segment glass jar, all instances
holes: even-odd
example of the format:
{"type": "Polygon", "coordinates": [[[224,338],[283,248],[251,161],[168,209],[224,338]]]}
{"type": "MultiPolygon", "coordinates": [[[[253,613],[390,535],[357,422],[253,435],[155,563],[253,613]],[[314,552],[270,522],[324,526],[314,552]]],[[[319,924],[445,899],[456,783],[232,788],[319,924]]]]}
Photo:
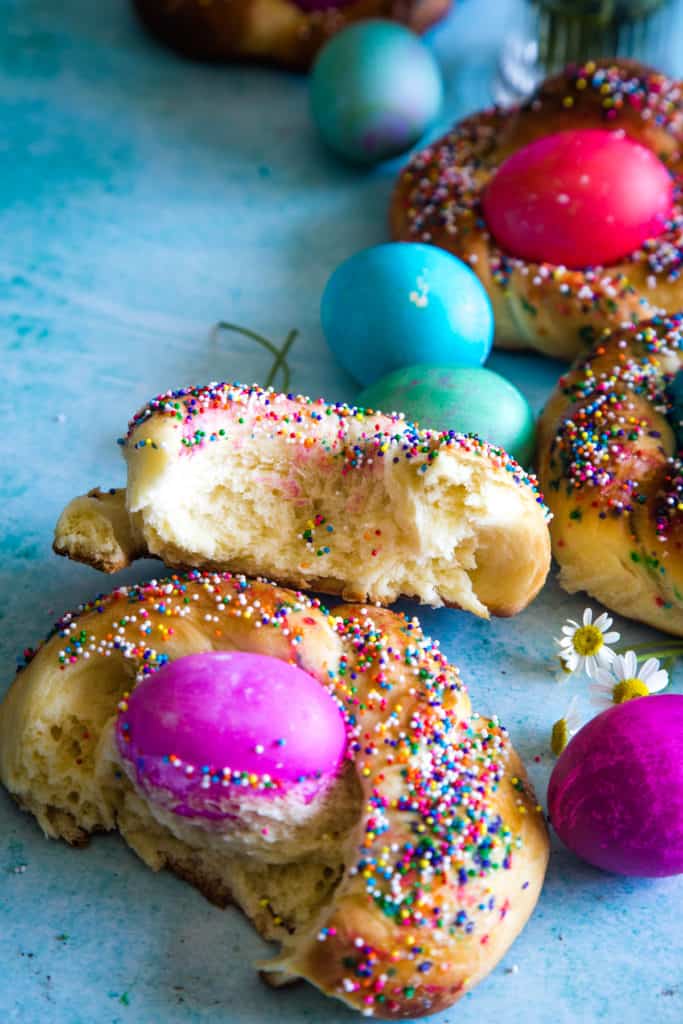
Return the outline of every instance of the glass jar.
{"type": "Polygon", "coordinates": [[[499,59],[494,92],[497,102],[507,104],[516,102],[528,95],[540,80],[571,63],[578,63],[593,58],[617,56],[631,58],[653,65],[664,71],[672,71],[672,44],[681,5],[677,0],[519,0],[499,59]]]}

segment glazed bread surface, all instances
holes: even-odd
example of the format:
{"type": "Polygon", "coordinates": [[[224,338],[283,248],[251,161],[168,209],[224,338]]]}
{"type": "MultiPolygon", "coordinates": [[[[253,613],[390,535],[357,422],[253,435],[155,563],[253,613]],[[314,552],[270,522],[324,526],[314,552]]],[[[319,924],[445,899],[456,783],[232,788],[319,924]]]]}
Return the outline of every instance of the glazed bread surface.
{"type": "Polygon", "coordinates": [[[427,242],[443,248],[467,262],[483,283],[493,305],[496,327],[495,344],[504,348],[535,349],[550,356],[571,359],[601,337],[604,329],[648,318],[660,312],[677,312],[683,305],[683,279],[680,274],[683,249],[683,214],[680,202],[681,142],[683,135],[683,96],[680,83],[633,61],[597,61],[570,69],[541,83],[529,100],[515,110],[489,109],[458,122],[446,136],[414,155],[397,182],[390,208],[391,232],[396,240],[427,242]],[[676,181],[674,214],[665,231],[618,264],[573,270],[549,263],[533,263],[511,256],[499,247],[488,231],[481,204],[483,192],[504,159],[535,140],[562,131],[593,128],[620,131],[657,153],[676,181]]]}
{"type": "Polygon", "coordinates": [[[505,452],[463,435],[418,430],[399,417],[236,385],[219,384],[167,393],[155,399],[134,418],[123,446],[128,468],[127,489],[108,493],[95,491],[70,503],[61,516],[55,531],[55,551],[113,572],[144,552],[161,558],[167,565],[215,568],[266,576],[282,583],[340,594],[346,599],[390,603],[403,594],[433,605],[456,605],[480,615],[513,615],[526,606],[542,586],[549,568],[550,549],[545,509],[536,484],[505,452]]]}
{"type": "Polygon", "coordinates": [[[0,779],[22,807],[34,814],[46,835],[83,845],[93,832],[117,829],[151,869],[169,868],[218,904],[237,903],[264,937],[281,944],[280,956],[262,966],[276,984],[301,977],[364,1013],[389,1018],[414,1017],[444,1009],[466,993],[495,965],[528,919],[540,892],[549,853],[545,823],[523,768],[497,718],[476,716],[458,674],[416,622],[377,607],[343,606],[328,613],[317,602],[292,591],[230,575],[194,571],[136,587],[121,588],[64,617],[19,674],[0,707],[0,779]],[[216,649],[249,651],[291,661],[312,675],[340,701],[347,725],[348,758],[329,788],[307,808],[286,796],[265,801],[246,792],[239,822],[233,826],[178,817],[151,802],[123,770],[114,735],[117,707],[138,681],[168,660],[216,649]]]}
{"type": "Polygon", "coordinates": [[[622,328],[602,338],[585,357],[580,357],[560,380],[539,421],[537,459],[539,475],[553,514],[551,532],[554,555],[560,567],[560,582],[568,592],[586,591],[613,610],[675,635],[683,635],[683,467],[673,422],[682,415],[672,407],[670,388],[683,363],[683,321],[680,315],[622,328]]]}
{"type": "Polygon", "coordinates": [[[144,25],[166,44],[188,56],[205,60],[259,60],[302,69],[308,67],[320,47],[333,35],[348,25],[369,18],[393,18],[420,33],[446,14],[451,5],[451,0],[351,0],[337,5],[320,3],[320,10],[306,9],[292,0],[134,0],[134,5],[144,25]]]}

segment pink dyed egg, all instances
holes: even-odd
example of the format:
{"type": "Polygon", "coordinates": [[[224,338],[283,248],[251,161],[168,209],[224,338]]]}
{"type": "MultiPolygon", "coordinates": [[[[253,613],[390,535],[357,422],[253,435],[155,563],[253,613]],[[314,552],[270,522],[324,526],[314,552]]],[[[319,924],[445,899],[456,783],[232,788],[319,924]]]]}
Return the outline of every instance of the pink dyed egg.
{"type": "Polygon", "coordinates": [[[616,874],[653,877],[683,873],[683,695],[663,695],[638,698],[610,708],[593,719],[576,734],[560,757],[551,776],[548,794],[548,808],[552,824],[561,839],[573,852],[593,865],[616,874]]]}
{"type": "Polygon", "coordinates": [[[615,263],[637,249],[647,240],[661,233],[672,213],[673,181],[665,166],[652,151],[619,132],[600,130],[578,130],[557,133],[533,142],[510,156],[499,168],[483,194],[483,209],[488,228],[502,249],[514,256],[534,262],[546,262],[574,269],[615,263]]]}
{"type": "Polygon", "coordinates": [[[344,720],[337,702],[313,676],[274,657],[241,652],[210,652],[177,659],[144,678],[120,707],[116,731],[118,749],[132,777],[150,798],[180,815],[214,818],[230,816],[240,791],[275,798],[297,787],[308,801],[335,776],[345,755],[346,733],[344,720]]]}

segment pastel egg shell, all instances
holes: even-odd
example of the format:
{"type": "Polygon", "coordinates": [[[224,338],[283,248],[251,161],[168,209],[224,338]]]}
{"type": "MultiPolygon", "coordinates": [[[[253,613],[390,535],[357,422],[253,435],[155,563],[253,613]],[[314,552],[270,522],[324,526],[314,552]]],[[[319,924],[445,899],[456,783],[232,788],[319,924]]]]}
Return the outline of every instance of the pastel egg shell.
{"type": "Polygon", "coordinates": [[[354,162],[371,163],[403,153],[417,143],[439,112],[443,94],[441,76],[434,55],[422,40],[405,27],[390,21],[371,19],[353,24],[334,36],[318,55],[310,77],[310,100],[313,119],[325,143],[340,156],[354,162]]]}
{"type": "MultiPolygon", "coordinates": [[[[274,657],[243,652],[221,651],[185,656],[146,676],[131,693],[117,721],[117,746],[122,757],[131,764],[138,781],[150,796],[159,788],[166,803],[169,792],[178,799],[172,809],[184,815],[201,807],[201,779],[204,774],[220,773],[225,767],[241,776],[269,777],[276,785],[255,787],[270,797],[304,780],[326,780],[337,772],[345,754],[346,732],[341,710],[329,692],[307,672],[274,657]]],[[[215,805],[216,793],[206,790],[207,804],[215,805]]]]}
{"type": "Polygon", "coordinates": [[[522,465],[529,465],[533,454],[535,437],[535,420],[528,402],[515,386],[498,374],[485,368],[467,368],[451,366],[433,366],[421,364],[394,371],[357,395],[356,404],[386,412],[403,412],[408,420],[417,422],[423,427],[477,434],[482,439],[505,449],[522,465]]]}
{"type": "Polygon", "coordinates": [[[610,708],[593,719],[574,736],[560,757],[552,774],[548,792],[548,807],[552,825],[563,842],[581,858],[604,870],[623,875],[657,877],[683,873],[683,695],[668,694],[637,698],[610,708]]]}
{"type": "Polygon", "coordinates": [[[476,275],[458,258],[436,247],[419,243],[396,242],[378,245],[358,252],[338,266],[328,281],[321,301],[321,321],[326,340],[341,365],[359,382],[367,386],[396,369],[417,364],[481,366],[489,355],[493,339],[494,323],[490,301],[476,275]]]}

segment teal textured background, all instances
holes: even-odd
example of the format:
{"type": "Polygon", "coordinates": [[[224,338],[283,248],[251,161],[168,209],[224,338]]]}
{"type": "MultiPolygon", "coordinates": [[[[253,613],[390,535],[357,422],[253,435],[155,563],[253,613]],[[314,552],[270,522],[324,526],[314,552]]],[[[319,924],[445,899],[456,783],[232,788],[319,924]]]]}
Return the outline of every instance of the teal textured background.
{"type": "MultiPolygon", "coordinates": [[[[205,68],[180,61],[142,36],[123,0],[0,0],[0,311],[5,424],[0,441],[0,600],[1,689],[11,681],[16,653],[40,638],[59,613],[114,582],[51,555],[52,527],[65,501],[95,484],[120,485],[124,468],[115,442],[131,413],[151,395],[171,386],[223,378],[264,380],[269,360],[244,339],[226,336],[213,348],[207,336],[213,322],[225,317],[279,339],[293,326],[302,331],[291,358],[296,390],[351,400],[356,390],[327,352],[319,327],[318,302],[326,278],[339,261],[360,247],[386,239],[385,213],[396,165],[368,173],[346,168],[322,150],[310,125],[305,79],[259,68],[205,68]]],[[[24,1024],[257,1024],[277,1017],[282,1024],[343,1024],[354,1019],[345,1008],[304,985],[275,994],[261,985],[250,963],[268,951],[235,910],[218,911],[182,882],[149,872],[115,836],[99,837],[83,852],[44,839],[33,822],[0,793],[0,1021],[24,1024]]],[[[522,936],[486,981],[436,1022],[530,1024],[618,1021],[622,1024],[678,1024],[683,1018],[683,878],[658,881],[623,880],[592,870],[555,844],[547,883],[536,912],[522,936]]],[[[461,668],[478,709],[500,713],[530,768],[543,800],[552,760],[547,747],[550,726],[566,707],[570,692],[552,682],[552,640],[565,616],[578,613],[585,602],[562,593],[552,579],[534,605],[515,620],[485,623],[455,611],[420,611],[424,624],[461,668]]],[[[510,10],[508,2],[463,0],[452,18],[431,37],[447,77],[446,121],[488,102],[494,56],[510,10]]],[[[538,410],[562,366],[530,356],[494,355],[489,365],[518,384],[538,410]]],[[[151,561],[123,574],[127,581],[161,573],[151,561]]],[[[635,642],[653,634],[622,622],[624,637],[635,642]]]]}

